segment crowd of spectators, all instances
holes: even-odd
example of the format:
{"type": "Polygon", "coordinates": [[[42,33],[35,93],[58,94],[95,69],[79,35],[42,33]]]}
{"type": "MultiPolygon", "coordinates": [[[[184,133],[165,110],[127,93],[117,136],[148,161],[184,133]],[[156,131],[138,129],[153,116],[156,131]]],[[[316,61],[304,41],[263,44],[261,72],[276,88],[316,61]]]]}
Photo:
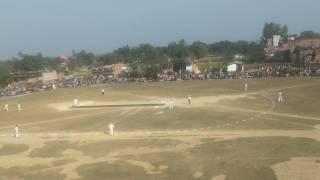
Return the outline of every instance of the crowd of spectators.
{"type": "Polygon", "coordinates": [[[0,89],[0,97],[9,96],[15,96],[29,94],[35,91],[33,90],[35,89],[31,88],[32,87],[27,88],[24,86],[17,86],[15,87],[10,87],[2,89],[0,89]]]}
{"type": "Polygon", "coordinates": [[[58,80],[54,82],[49,83],[45,85],[39,84],[26,87],[25,85],[10,86],[6,88],[0,90],[0,97],[11,96],[15,96],[27,94],[40,91],[52,90],[58,88],[66,88],[84,86],[89,86],[101,84],[123,83],[132,82],[162,81],[192,80],[199,80],[222,79],[234,79],[249,78],[280,77],[303,76],[320,76],[320,68],[304,68],[302,71],[299,67],[291,65],[270,65],[266,66],[263,66],[257,69],[251,71],[234,73],[221,72],[216,72],[212,71],[205,74],[194,75],[192,74],[167,73],[163,74],[159,74],[156,79],[149,79],[142,77],[121,77],[113,78],[107,75],[98,74],[89,76],[72,76],[58,80]]]}

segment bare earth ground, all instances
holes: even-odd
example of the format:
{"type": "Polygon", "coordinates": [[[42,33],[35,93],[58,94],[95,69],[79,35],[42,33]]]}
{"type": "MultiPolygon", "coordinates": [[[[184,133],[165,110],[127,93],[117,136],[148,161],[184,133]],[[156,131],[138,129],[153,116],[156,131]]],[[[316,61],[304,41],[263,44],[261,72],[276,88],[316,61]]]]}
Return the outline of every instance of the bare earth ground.
{"type": "Polygon", "coordinates": [[[0,112],[0,179],[138,179],[179,179],[242,180],[272,179],[287,180],[316,180],[320,175],[320,110],[320,86],[318,78],[278,78],[271,79],[247,80],[249,91],[243,92],[244,81],[237,80],[215,81],[189,81],[136,84],[119,84],[65,89],[6,99],[0,99],[0,105],[8,103],[10,107],[9,113],[0,112]],[[121,107],[70,109],[74,97],[80,98],[80,105],[120,105],[166,103],[172,99],[175,103],[174,111],[170,111],[163,107],[121,107]],[[112,121],[116,127],[116,134],[112,137],[105,134],[105,125],[112,121]],[[12,137],[14,124],[19,124],[23,135],[17,139],[12,137]],[[278,91],[284,92],[285,103],[276,103],[278,91]],[[17,103],[22,103],[23,111],[17,114],[15,107],[17,103]],[[186,100],[187,95],[192,95],[192,105],[188,104],[186,100]],[[102,97],[99,93],[103,87],[106,91],[106,95],[102,97]]]}

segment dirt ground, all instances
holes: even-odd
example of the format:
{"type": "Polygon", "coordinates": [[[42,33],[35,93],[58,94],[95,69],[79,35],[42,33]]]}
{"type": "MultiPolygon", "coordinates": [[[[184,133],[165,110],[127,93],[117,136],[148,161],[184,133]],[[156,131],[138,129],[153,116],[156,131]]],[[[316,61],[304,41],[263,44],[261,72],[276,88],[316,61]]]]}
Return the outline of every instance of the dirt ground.
{"type": "Polygon", "coordinates": [[[0,99],[0,105],[9,104],[10,112],[0,112],[0,179],[97,179],[185,179],[238,180],[274,179],[285,180],[316,180],[320,175],[320,113],[319,109],[320,101],[320,78],[277,78],[275,79],[208,81],[190,81],[147,83],[119,84],[63,89],[14,98],[0,99]],[[169,101],[174,101],[174,110],[169,110],[167,106],[131,106],[137,104],[168,104],[169,101]],[[115,124],[115,136],[110,136],[105,133],[106,125],[111,122],[115,124]],[[83,109],[71,108],[74,98],[78,98],[81,106],[89,106],[83,109]],[[20,138],[13,138],[13,129],[15,124],[19,125],[21,134],[20,138]],[[284,95],[284,103],[277,103],[277,94],[280,90],[284,95]],[[18,103],[22,104],[23,111],[18,113],[15,108],[18,103]],[[249,85],[248,92],[243,91],[245,82],[249,85]],[[187,101],[187,95],[192,95],[191,105],[187,101]],[[107,93],[103,96],[99,94],[102,87],[107,93]],[[102,105],[108,105],[108,107],[92,107],[102,105]]]}

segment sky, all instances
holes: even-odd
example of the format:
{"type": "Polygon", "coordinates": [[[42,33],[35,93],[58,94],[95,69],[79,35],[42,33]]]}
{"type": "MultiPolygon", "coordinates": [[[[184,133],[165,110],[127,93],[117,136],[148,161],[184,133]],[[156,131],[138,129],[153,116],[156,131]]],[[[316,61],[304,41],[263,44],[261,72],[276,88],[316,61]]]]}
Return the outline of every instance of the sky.
{"type": "Polygon", "coordinates": [[[40,52],[45,55],[53,57],[62,54],[71,54],[72,50],[78,51],[84,50],[100,54],[108,52],[125,45],[135,46],[141,43],[148,43],[158,46],[166,45],[170,42],[185,39],[188,44],[198,40],[210,43],[223,40],[239,41],[237,40],[246,40],[255,41],[260,39],[263,26],[265,22],[274,22],[288,25],[290,33],[299,33],[305,30],[313,30],[320,33],[320,9],[320,0],[0,0],[0,60],[16,56],[18,52],[33,54],[40,52]]]}

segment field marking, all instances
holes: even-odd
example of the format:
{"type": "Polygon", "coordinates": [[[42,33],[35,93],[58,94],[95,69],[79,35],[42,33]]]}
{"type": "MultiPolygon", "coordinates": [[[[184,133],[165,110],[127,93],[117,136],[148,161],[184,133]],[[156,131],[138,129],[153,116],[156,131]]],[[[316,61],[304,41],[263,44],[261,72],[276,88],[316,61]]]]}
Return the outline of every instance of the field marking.
{"type": "Polygon", "coordinates": [[[285,120],[281,120],[268,117],[263,117],[263,119],[274,121],[281,122],[283,122],[294,125],[298,125],[304,127],[311,128],[315,128],[315,126],[301,123],[297,122],[294,122],[285,120]]]}
{"type": "Polygon", "coordinates": [[[289,117],[299,119],[306,119],[311,120],[320,121],[320,118],[307,116],[304,116],[292,114],[281,113],[271,112],[261,111],[249,109],[238,108],[234,107],[226,106],[221,106],[217,108],[222,108],[223,110],[227,110],[226,109],[230,111],[230,110],[235,111],[244,112],[255,113],[259,113],[265,115],[272,115],[276,116],[289,117]]]}
{"type": "Polygon", "coordinates": [[[300,88],[304,87],[311,86],[319,85],[319,83],[310,83],[308,84],[302,84],[290,86],[286,86],[275,88],[266,89],[253,92],[246,93],[246,94],[251,95],[259,94],[270,91],[276,91],[289,89],[300,88]]]}
{"type": "MultiPolygon", "coordinates": [[[[48,123],[61,121],[65,120],[69,120],[71,119],[87,117],[94,116],[102,114],[106,114],[112,112],[120,111],[120,109],[116,109],[116,110],[109,111],[96,113],[78,115],[71,116],[60,118],[48,120],[32,122],[20,124],[20,125],[25,127],[28,126],[43,124],[47,124],[48,123]]],[[[11,129],[14,127],[12,126],[2,126],[1,128],[0,126],[0,130],[7,129],[11,129]]]]}
{"type": "Polygon", "coordinates": [[[296,115],[294,114],[278,113],[272,111],[275,109],[277,103],[271,98],[267,96],[268,95],[264,93],[267,93],[269,91],[273,91],[287,89],[297,88],[309,86],[320,85],[317,83],[309,83],[311,84],[306,84],[291,86],[284,87],[273,89],[265,90],[249,93],[247,94],[258,94],[265,98],[266,99],[271,101],[272,103],[272,104],[271,108],[267,111],[261,111],[248,109],[232,107],[230,106],[219,106],[218,108],[228,109],[237,111],[244,112],[258,113],[264,115],[273,115],[278,116],[295,118],[300,119],[304,119],[320,121],[320,118],[315,117],[296,115]]]}
{"type": "Polygon", "coordinates": [[[320,141],[320,130],[313,130],[216,130],[192,131],[182,131],[178,132],[174,131],[167,131],[143,132],[145,131],[137,132],[115,132],[115,136],[110,136],[105,133],[101,132],[100,133],[94,132],[77,133],[77,135],[71,135],[74,133],[42,133],[41,135],[37,133],[33,133],[21,134],[20,138],[16,138],[11,134],[4,134],[0,135],[0,139],[4,142],[6,140],[12,143],[27,143],[30,141],[39,141],[39,140],[44,142],[56,140],[68,140],[77,142],[91,140],[90,142],[97,142],[103,140],[125,140],[148,139],[178,139],[185,140],[196,139],[200,139],[211,138],[219,140],[225,140],[248,137],[302,137],[314,139],[320,141]],[[13,139],[17,139],[20,141],[13,141],[13,139]],[[45,137],[52,137],[49,140],[45,137]]]}

